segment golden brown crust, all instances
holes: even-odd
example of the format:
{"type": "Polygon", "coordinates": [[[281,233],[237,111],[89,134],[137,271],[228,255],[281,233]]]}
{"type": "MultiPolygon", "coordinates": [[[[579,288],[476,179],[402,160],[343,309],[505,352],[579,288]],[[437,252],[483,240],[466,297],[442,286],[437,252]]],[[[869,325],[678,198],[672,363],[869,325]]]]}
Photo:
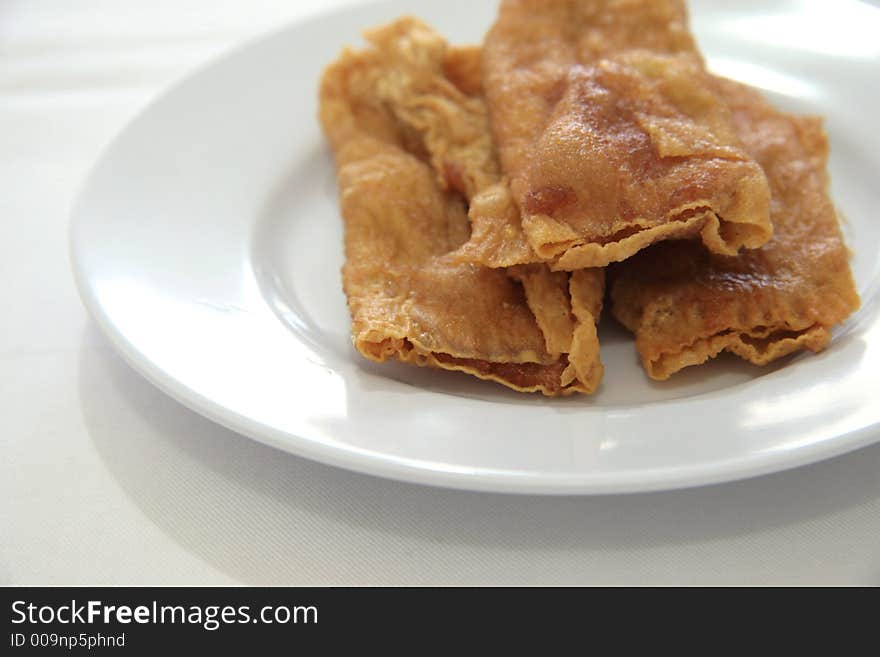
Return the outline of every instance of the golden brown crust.
{"type": "Polygon", "coordinates": [[[520,212],[515,202],[507,181],[502,181],[483,190],[472,199],[468,213],[471,225],[471,238],[455,252],[454,257],[461,262],[484,265],[493,268],[502,268],[541,262],[530,246],[523,230],[520,212]]]}
{"type": "MultiPolygon", "coordinates": [[[[766,242],[773,232],[769,220],[769,191],[763,172],[741,147],[725,105],[714,92],[687,29],[684,3],[670,0],[649,3],[618,0],[505,0],[484,47],[484,85],[504,171],[509,176],[513,196],[522,214],[522,229],[537,259],[551,262],[554,269],[569,270],[603,265],[624,259],[658,240],[700,236],[709,250],[733,256],[741,247],[754,248],[766,242]]],[[[466,251],[474,257],[491,248],[470,245],[466,251]]],[[[480,234],[497,240],[500,231],[485,230],[480,234]]]]}
{"type": "Polygon", "coordinates": [[[522,284],[527,303],[538,324],[544,337],[546,350],[552,354],[569,353],[575,328],[575,320],[572,311],[569,288],[569,275],[564,272],[552,272],[544,265],[528,265],[511,268],[507,271],[508,275],[522,284]]]}
{"type": "Polygon", "coordinates": [[[605,273],[603,269],[594,268],[580,270],[570,273],[569,287],[572,309],[575,320],[575,328],[572,337],[572,345],[568,356],[570,367],[563,376],[563,381],[569,377],[580,381],[589,388],[597,387],[602,377],[604,370],[602,363],[596,356],[599,349],[597,329],[597,320],[601,314],[605,285],[605,273]]]}
{"type": "Polygon", "coordinates": [[[483,98],[481,61],[482,63],[482,46],[452,46],[447,49],[444,57],[443,70],[445,77],[463,93],[469,96],[483,98]]]}
{"type": "Polygon", "coordinates": [[[764,168],[772,189],[772,217],[776,234],[768,245],[733,258],[708,253],[697,245],[683,242],[658,244],[615,267],[612,300],[614,316],[636,334],[636,344],[649,377],[663,380],[684,367],[702,363],[726,350],[760,366],[800,349],[819,351],[829,343],[832,328],[858,308],[859,301],[834,208],[827,193],[827,141],[819,119],[791,116],[775,110],[758,92],[730,81],[715,78],[712,84],[732,110],[736,128],[747,149],[764,168]]]}
{"type": "Polygon", "coordinates": [[[365,32],[365,36],[382,59],[371,87],[374,100],[387,108],[400,126],[413,137],[417,147],[423,147],[443,189],[454,189],[469,198],[479,190],[496,182],[500,174],[488,123],[488,115],[484,99],[464,92],[458,85],[467,88],[473,87],[472,54],[465,50],[449,49],[442,37],[415,18],[406,17],[365,32]],[[455,82],[445,76],[448,70],[457,75],[455,82]]]}
{"type": "MultiPolygon", "coordinates": [[[[463,371],[520,390],[554,395],[594,391],[599,379],[593,375],[586,381],[564,374],[569,367],[568,353],[551,352],[520,283],[501,270],[462,263],[449,256],[468,236],[466,200],[499,181],[482,98],[467,95],[474,69],[465,65],[474,54],[451,57],[442,40],[415,19],[404,19],[367,33],[373,47],[361,52],[348,51],[325,71],[320,93],[322,123],[336,156],[341,207],[345,223],[346,260],[342,278],[351,311],[354,346],[366,357],[378,361],[394,358],[409,363],[463,371]],[[445,77],[448,70],[457,70],[455,82],[445,77]]],[[[550,308],[544,287],[531,295],[536,308],[550,308]]],[[[592,358],[598,363],[598,342],[592,358]]],[[[594,326],[593,316],[582,315],[594,326]]]]}

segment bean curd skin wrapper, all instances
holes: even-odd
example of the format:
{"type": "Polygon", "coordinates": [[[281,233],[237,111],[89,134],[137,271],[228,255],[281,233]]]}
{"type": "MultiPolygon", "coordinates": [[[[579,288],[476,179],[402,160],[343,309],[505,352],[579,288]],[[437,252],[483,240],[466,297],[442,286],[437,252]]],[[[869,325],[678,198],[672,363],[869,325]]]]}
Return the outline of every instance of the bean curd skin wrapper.
{"type": "Polygon", "coordinates": [[[649,377],[662,381],[684,367],[700,364],[726,350],[760,366],[799,350],[821,351],[830,343],[831,329],[857,309],[859,302],[837,216],[828,194],[827,173],[828,141],[819,118],[791,116],[776,110],[756,91],[734,82],[716,78],[712,83],[731,108],[738,133],[746,147],[765,170],[772,190],[772,219],[776,230],[773,239],[765,246],[734,258],[708,253],[697,244],[683,242],[658,244],[613,268],[612,314],[635,333],[637,348],[649,377]]]}
{"type": "Polygon", "coordinates": [[[453,255],[469,238],[468,202],[501,181],[480,89],[478,49],[449,49],[441,38],[417,20],[405,18],[366,34],[371,46],[363,51],[347,51],[325,71],[320,88],[320,118],[335,155],[345,235],[344,287],[352,319],[353,344],[362,355],[374,361],[396,360],[412,364],[460,371],[522,391],[539,391],[550,396],[594,392],[602,376],[595,325],[601,306],[605,275],[599,270],[555,276],[542,264],[533,271],[510,272],[462,262],[453,255]]]}
{"type": "MultiPolygon", "coordinates": [[[[684,3],[676,0],[502,0],[498,19],[486,38],[483,57],[484,87],[503,170],[509,177],[512,196],[521,213],[521,228],[536,260],[550,263],[553,269],[569,271],[621,261],[657,241],[696,237],[712,252],[730,255],[765,244],[773,233],[769,217],[770,193],[764,172],[742,147],[726,105],[713,89],[688,28],[684,3]]],[[[495,214],[496,229],[476,231],[466,251],[488,260],[503,251],[518,241],[515,222],[495,214]]]]}

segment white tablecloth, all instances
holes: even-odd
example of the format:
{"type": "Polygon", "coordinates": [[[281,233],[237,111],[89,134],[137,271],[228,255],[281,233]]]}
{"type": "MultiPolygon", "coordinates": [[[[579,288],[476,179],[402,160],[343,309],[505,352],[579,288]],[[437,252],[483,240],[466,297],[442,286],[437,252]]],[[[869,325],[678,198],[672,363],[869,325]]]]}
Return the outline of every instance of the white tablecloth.
{"type": "Polygon", "coordinates": [[[809,467],[738,483],[659,494],[586,498],[513,497],[439,490],[380,480],[319,465],[271,449],[211,424],[155,389],[121,361],[85,314],[71,280],[66,244],[69,207],[79,185],[104,144],[142,106],[175,79],[233,44],[332,3],[283,0],[5,0],[0,7],[0,330],[0,584],[376,584],[839,583],[880,584],[880,445],[809,467]]]}

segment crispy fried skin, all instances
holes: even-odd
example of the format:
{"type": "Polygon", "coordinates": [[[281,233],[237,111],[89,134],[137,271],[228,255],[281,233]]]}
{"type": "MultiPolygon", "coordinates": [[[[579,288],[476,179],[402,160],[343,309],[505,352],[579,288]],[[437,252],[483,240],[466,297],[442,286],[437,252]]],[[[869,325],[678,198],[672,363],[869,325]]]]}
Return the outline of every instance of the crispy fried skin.
{"type": "Polygon", "coordinates": [[[800,349],[819,351],[829,343],[832,328],[857,309],[859,302],[835,211],[827,192],[827,139],[819,119],[791,116],[775,110],[758,92],[731,81],[715,79],[712,84],[732,110],[736,129],[746,148],[765,170],[772,190],[772,219],[775,229],[773,240],[763,247],[732,258],[709,253],[694,243],[681,242],[658,244],[615,267],[612,289],[612,313],[636,335],[637,348],[649,377],[660,380],[687,366],[700,364],[726,350],[760,366],[800,349]]]}
{"type": "MultiPolygon", "coordinates": [[[[683,1],[639,2],[632,0],[503,0],[498,19],[486,38],[483,57],[484,86],[503,170],[509,176],[512,196],[522,215],[521,228],[536,256],[561,271],[600,266],[624,259],[658,240],[699,236],[710,251],[734,256],[741,247],[756,248],[770,239],[769,190],[764,173],[742,148],[726,107],[712,88],[688,28],[683,1]]],[[[509,262],[522,238],[506,214],[484,215],[482,229],[476,230],[464,252],[485,262],[509,262]]]]}
{"type": "Polygon", "coordinates": [[[454,46],[447,49],[445,55],[443,65],[443,72],[446,78],[451,82],[463,93],[468,96],[483,98],[481,61],[482,63],[482,46],[471,46],[454,46]]]}
{"type": "Polygon", "coordinates": [[[372,47],[359,52],[347,51],[325,71],[320,90],[320,118],[335,153],[345,234],[346,259],[342,278],[351,312],[354,346],[366,357],[380,362],[392,357],[405,362],[461,371],[517,389],[555,395],[594,391],[601,377],[597,340],[590,342],[603,292],[594,285],[585,295],[559,297],[557,289],[543,289],[531,300],[535,308],[549,308],[548,293],[572,316],[569,340],[544,335],[521,285],[502,270],[461,263],[449,255],[468,238],[467,200],[498,183],[499,175],[474,60],[479,51],[447,49],[443,40],[415,19],[403,19],[366,33],[372,47]]]}
{"type": "MultiPolygon", "coordinates": [[[[365,32],[366,37],[373,47],[364,53],[347,53],[342,56],[359,57],[362,62],[358,80],[353,81],[360,103],[373,107],[388,121],[399,136],[398,142],[409,151],[427,161],[436,172],[441,188],[454,190],[469,198],[479,190],[496,182],[500,174],[488,122],[488,117],[484,99],[472,93],[479,82],[474,80],[474,48],[450,49],[442,37],[415,18],[403,18],[365,32]]],[[[376,125],[366,124],[367,131],[376,129],[376,125]]]]}
{"type": "Polygon", "coordinates": [[[523,230],[520,211],[515,202],[508,181],[502,181],[483,190],[471,200],[469,215],[471,226],[471,235],[469,240],[455,251],[454,257],[461,262],[485,265],[494,268],[501,268],[542,262],[530,245],[523,230]]]}

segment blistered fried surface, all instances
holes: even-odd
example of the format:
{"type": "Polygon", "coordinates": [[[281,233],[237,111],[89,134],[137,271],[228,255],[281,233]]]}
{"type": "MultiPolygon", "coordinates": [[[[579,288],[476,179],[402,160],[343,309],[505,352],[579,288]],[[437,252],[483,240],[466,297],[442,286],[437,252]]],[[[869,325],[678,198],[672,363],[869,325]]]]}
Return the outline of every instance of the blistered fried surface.
{"type": "Polygon", "coordinates": [[[481,65],[482,59],[482,46],[451,46],[446,51],[443,63],[443,72],[446,78],[460,90],[465,95],[483,100],[482,73],[481,65]]]}
{"type": "Polygon", "coordinates": [[[647,2],[604,0],[505,0],[484,47],[483,74],[494,134],[515,201],[522,212],[522,229],[539,259],[552,262],[554,269],[572,270],[622,260],[655,241],[700,235],[710,251],[732,255],[742,247],[753,248],[765,243],[771,235],[768,184],[760,168],[741,147],[725,105],[712,90],[687,26],[683,3],[667,0],[647,2]]]}
{"type": "Polygon", "coordinates": [[[600,360],[597,356],[599,348],[596,320],[601,314],[605,285],[605,273],[603,269],[593,268],[578,270],[570,274],[569,288],[572,310],[575,320],[575,326],[572,338],[572,343],[568,358],[569,366],[563,376],[563,381],[570,379],[579,381],[589,389],[597,387],[602,377],[604,370],[600,360]]]}
{"type": "Polygon", "coordinates": [[[507,274],[521,283],[529,306],[543,334],[546,348],[549,353],[570,353],[572,338],[575,328],[575,319],[572,312],[569,289],[569,275],[564,272],[552,272],[544,265],[531,265],[511,268],[507,274]]]}
{"type": "Polygon", "coordinates": [[[411,363],[464,371],[521,390],[557,394],[592,391],[599,381],[581,382],[575,377],[562,377],[569,365],[568,354],[550,351],[520,284],[503,271],[457,261],[448,255],[468,238],[466,200],[499,180],[489,137],[482,98],[467,94],[474,89],[473,53],[452,56],[441,40],[416,20],[405,19],[367,34],[374,47],[362,52],[347,52],[326,70],[321,87],[321,120],[336,155],[345,237],[346,260],[342,279],[350,308],[354,345],[364,356],[379,361],[394,358],[411,363]]]}
{"type": "Polygon", "coordinates": [[[798,350],[820,351],[829,343],[832,327],[841,322],[858,307],[859,302],[835,211],[828,195],[827,167],[828,141],[818,118],[795,117],[775,110],[759,93],[731,81],[716,79],[712,83],[731,108],[735,127],[745,147],[765,170],[772,192],[771,212],[775,231],[773,239],[761,249],[743,252],[739,257],[727,257],[709,253],[695,244],[682,242],[658,244],[615,267],[612,297],[614,315],[636,334],[637,347],[648,375],[655,379],[664,379],[686,366],[700,364],[726,350],[760,366],[798,350]]]}
{"type": "Polygon", "coordinates": [[[599,357],[599,344],[596,323],[601,314],[605,285],[604,270],[599,268],[584,269],[573,272],[553,272],[542,264],[514,266],[508,270],[510,276],[521,282],[529,305],[543,333],[547,350],[551,352],[560,352],[568,354],[568,365],[562,373],[563,384],[579,381],[589,389],[595,389],[601,380],[604,370],[599,357]]]}
{"type": "MultiPolygon", "coordinates": [[[[471,200],[469,214],[471,229],[470,239],[457,250],[454,255],[459,261],[483,265],[494,268],[502,268],[541,262],[530,246],[523,230],[520,211],[513,198],[508,182],[503,181],[482,190],[471,200]]],[[[543,268],[549,266],[542,263],[543,268]]]]}
{"type": "Polygon", "coordinates": [[[380,69],[373,84],[374,99],[385,105],[406,132],[414,133],[413,148],[423,147],[444,188],[451,188],[469,197],[498,179],[499,171],[488,123],[487,111],[482,97],[467,93],[473,90],[472,54],[465,50],[450,50],[442,37],[414,18],[404,18],[366,32],[365,36],[381,56],[380,69]]]}

